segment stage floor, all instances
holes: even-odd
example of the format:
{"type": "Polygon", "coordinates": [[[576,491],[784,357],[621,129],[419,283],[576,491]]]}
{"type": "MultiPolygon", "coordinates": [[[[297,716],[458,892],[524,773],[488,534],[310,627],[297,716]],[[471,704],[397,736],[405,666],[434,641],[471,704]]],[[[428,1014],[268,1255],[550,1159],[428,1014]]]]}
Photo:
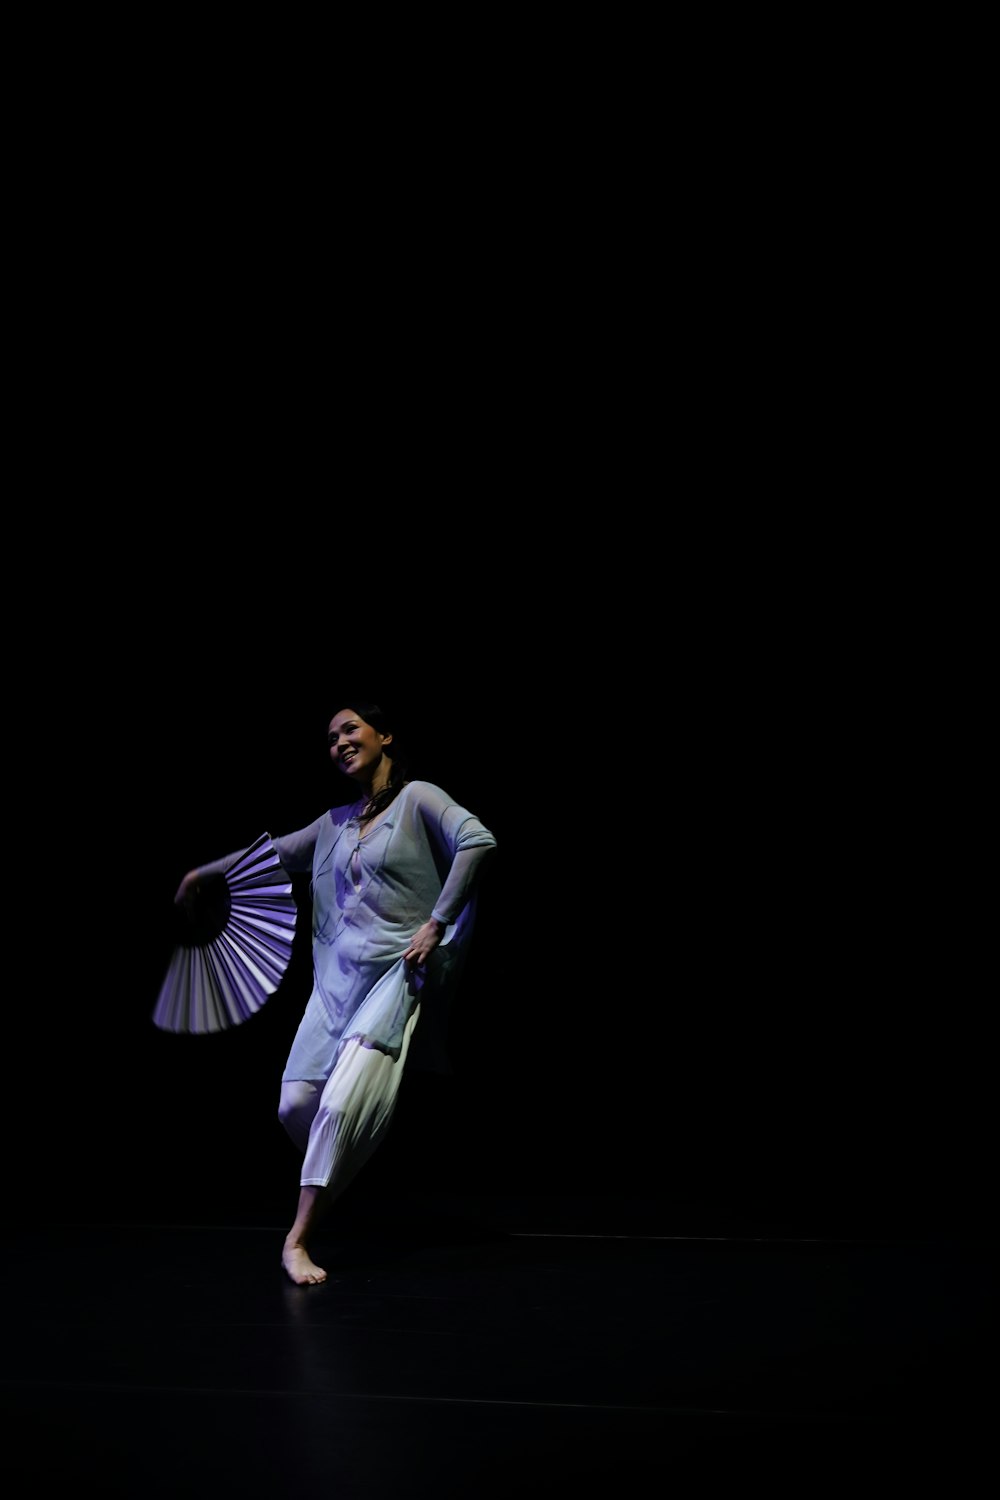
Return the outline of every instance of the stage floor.
{"type": "Polygon", "coordinates": [[[315,1253],[330,1275],[324,1286],[295,1288],[279,1267],[284,1225],[64,1223],[6,1231],[4,1241],[3,1468],[8,1494],[47,1494],[92,1484],[105,1496],[269,1496],[318,1492],[337,1497],[547,1496],[594,1484],[628,1496],[657,1483],[700,1486],[718,1479],[806,1495],[915,1478],[960,1489],[976,1475],[993,1428],[994,1248],[964,1241],[645,1234],[638,1215],[576,1203],[560,1215],[533,1203],[412,1201],[328,1226],[315,1253]]]}

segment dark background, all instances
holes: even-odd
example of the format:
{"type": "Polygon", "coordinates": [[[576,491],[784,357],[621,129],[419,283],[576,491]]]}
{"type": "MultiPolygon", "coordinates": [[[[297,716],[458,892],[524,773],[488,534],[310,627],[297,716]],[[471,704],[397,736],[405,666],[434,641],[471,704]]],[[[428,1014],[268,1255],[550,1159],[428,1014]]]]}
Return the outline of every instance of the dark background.
{"type": "Polygon", "coordinates": [[[641,514],[560,529],[544,543],[511,539],[499,507],[465,531],[441,514],[401,527],[385,514],[393,542],[380,552],[333,515],[239,544],[172,534],[47,595],[61,629],[24,660],[12,821],[27,946],[12,970],[7,1209],[13,1214],[107,1220],[284,1224],[295,1207],[298,1163],[276,1117],[280,1071],[309,989],[308,909],[283,987],[249,1023],[218,1036],[180,1037],[157,1031],[150,1019],[174,939],[173,891],[187,868],[308,822],[343,793],[325,753],[325,724],[342,684],[357,684],[394,707],[419,774],[446,787],[495,831],[499,849],[484,878],[477,940],[452,1021],[452,1077],[408,1076],[392,1138],[353,1191],[358,1198],[441,1192],[650,1226],[677,1232],[949,1233],[980,1228],[988,1216],[986,1031],[977,953],[986,904],[965,847],[976,813],[977,708],[927,602],[926,577],[898,563],[900,535],[790,540],[787,527],[718,517],[651,530],[641,514]]]}
{"type": "Polygon", "coordinates": [[[21,461],[5,556],[8,910],[6,1207],[24,1214],[289,1216],[295,1171],[274,1115],[281,1064],[304,996],[303,966],[252,1023],[219,1038],[159,1035],[149,1021],[167,956],[173,891],[188,866],[314,816],[330,796],[321,725],[344,666],[405,706],[429,776],[465,800],[498,835],[476,950],[454,1026],[459,1069],[451,1138],[463,1179],[482,1191],[651,1200],[666,1219],[852,1228],[977,1222],[983,1211],[991,1078],[986,723],[993,682],[978,461],[986,400],[969,347],[980,324],[974,234],[956,231],[953,163],[935,173],[937,140],[886,167],[881,116],[812,118],[813,78],[766,101],[740,50],[726,66],[723,110],[714,47],[675,113],[666,161],[647,101],[630,102],[621,149],[607,149],[604,109],[575,111],[576,151],[511,150],[506,122],[464,147],[476,170],[406,173],[413,154],[346,155],[348,201],[382,214],[332,214],[303,155],[205,151],[212,121],[178,162],[175,130],[129,133],[111,111],[78,140],[61,131],[23,223],[22,328],[9,411],[21,461]],[[424,230],[400,240],[399,202],[424,230]],[[927,172],[945,212],[929,214],[927,172]]]}

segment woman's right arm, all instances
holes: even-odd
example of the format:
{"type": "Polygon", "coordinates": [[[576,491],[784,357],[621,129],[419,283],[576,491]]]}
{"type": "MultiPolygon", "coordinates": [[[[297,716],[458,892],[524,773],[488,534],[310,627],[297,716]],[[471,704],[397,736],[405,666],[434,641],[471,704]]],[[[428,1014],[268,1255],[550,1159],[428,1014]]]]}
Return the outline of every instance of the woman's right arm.
{"type": "MultiPolygon", "coordinates": [[[[271,841],[282,867],[289,875],[309,872],[312,867],[313,853],[319,832],[328,814],[324,814],[306,827],[289,834],[271,837],[271,841]]],[[[226,872],[246,851],[241,849],[220,859],[189,870],[183,877],[174,898],[175,903],[190,906],[197,897],[203,883],[212,877],[224,876],[226,872]]]]}
{"type": "Polygon", "coordinates": [[[189,908],[198,897],[205,882],[223,875],[246,850],[239,850],[220,859],[189,870],[182,879],[174,898],[175,904],[183,904],[189,908]]]}

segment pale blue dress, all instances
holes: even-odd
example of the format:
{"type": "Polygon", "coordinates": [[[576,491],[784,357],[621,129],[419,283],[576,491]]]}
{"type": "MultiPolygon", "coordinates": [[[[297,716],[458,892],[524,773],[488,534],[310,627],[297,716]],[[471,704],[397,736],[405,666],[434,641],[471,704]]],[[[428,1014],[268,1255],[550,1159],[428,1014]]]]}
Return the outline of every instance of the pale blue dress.
{"type": "Polygon", "coordinates": [[[362,835],[358,818],[362,803],[332,808],[302,830],[271,837],[280,862],[288,874],[311,873],[313,988],[283,1071],[283,1080],[325,1081],[346,1043],[353,1038],[398,1059],[406,1025],[418,1001],[421,1015],[410,1060],[433,1071],[448,1071],[445,1035],[447,1011],[466,958],[475,920],[477,879],[482,861],[497,844],[494,835],[473,815],[432,782],[409,781],[377,824],[362,835]],[[432,916],[446,924],[446,932],[422,976],[403,963],[403,955],[416,932],[432,916]]]}

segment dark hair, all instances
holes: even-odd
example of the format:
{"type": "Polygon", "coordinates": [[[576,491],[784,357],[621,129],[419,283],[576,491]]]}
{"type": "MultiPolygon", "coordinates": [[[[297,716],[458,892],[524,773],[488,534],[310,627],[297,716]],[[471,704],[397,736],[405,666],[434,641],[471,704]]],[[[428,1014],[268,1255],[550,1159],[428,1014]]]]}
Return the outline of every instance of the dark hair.
{"type": "Polygon", "coordinates": [[[364,697],[340,697],[327,720],[328,724],[336,714],[348,708],[380,734],[393,734],[393,742],[389,752],[391,763],[389,782],[369,801],[369,815],[373,816],[385,810],[399,794],[407,778],[408,763],[403,748],[398,744],[393,718],[378,704],[364,697]]]}

